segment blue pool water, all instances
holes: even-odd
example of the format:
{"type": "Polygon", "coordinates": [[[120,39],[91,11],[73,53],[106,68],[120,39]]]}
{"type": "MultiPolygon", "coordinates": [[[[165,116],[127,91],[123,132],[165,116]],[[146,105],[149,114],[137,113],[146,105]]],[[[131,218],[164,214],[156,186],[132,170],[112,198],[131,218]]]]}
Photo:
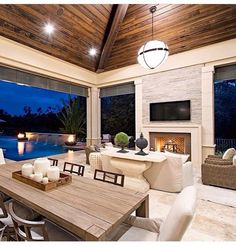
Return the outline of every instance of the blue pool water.
{"type": "Polygon", "coordinates": [[[42,157],[59,154],[67,152],[68,151],[61,146],[60,145],[48,144],[32,141],[20,142],[19,143],[15,137],[4,136],[0,136],[0,148],[2,148],[4,153],[5,158],[17,161],[31,159],[35,158],[42,157]]]}

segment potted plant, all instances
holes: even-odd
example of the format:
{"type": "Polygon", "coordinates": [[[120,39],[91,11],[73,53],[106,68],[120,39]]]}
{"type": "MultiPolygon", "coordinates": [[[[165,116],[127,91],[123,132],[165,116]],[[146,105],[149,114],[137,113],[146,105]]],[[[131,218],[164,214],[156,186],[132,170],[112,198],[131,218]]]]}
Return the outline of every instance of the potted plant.
{"type": "Polygon", "coordinates": [[[118,135],[117,133],[114,140],[116,145],[121,147],[121,150],[120,150],[116,152],[123,153],[127,153],[128,151],[124,149],[125,147],[126,146],[127,146],[129,142],[129,138],[127,134],[123,132],[119,132],[118,135]]]}

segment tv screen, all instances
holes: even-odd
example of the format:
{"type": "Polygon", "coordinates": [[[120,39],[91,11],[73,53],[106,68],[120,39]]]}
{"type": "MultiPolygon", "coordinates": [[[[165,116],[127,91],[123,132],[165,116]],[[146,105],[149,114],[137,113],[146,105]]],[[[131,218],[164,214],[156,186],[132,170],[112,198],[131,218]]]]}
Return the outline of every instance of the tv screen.
{"type": "Polygon", "coordinates": [[[190,100],[185,100],[187,101],[166,102],[162,103],[151,103],[150,106],[150,121],[166,121],[185,120],[190,120],[190,100]]]}

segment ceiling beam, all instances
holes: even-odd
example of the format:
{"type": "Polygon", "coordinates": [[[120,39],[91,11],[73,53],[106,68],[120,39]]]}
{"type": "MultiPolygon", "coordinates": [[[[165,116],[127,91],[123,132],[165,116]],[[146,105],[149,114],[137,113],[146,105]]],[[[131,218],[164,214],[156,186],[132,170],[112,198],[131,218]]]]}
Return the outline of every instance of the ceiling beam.
{"type": "Polygon", "coordinates": [[[108,59],[111,53],[112,48],[115,41],[121,25],[126,14],[128,8],[128,4],[120,4],[113,6],[117,9],[115,9],[115,13],[113,15],[111,14],[109,22],[110,22],[110,26],[108,23],[108,27],[109,27],[106,34],[105,35],[106,39],[104,40],[104,44],[102,50],[96,72],[103,72],[106,65],[108,59]]]}

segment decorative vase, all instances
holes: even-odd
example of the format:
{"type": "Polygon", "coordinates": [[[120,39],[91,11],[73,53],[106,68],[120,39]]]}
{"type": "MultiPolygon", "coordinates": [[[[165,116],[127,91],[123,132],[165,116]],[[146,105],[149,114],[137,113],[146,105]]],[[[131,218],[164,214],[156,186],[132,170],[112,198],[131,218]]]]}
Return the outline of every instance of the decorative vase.
{"type": "Polygon", "coordinates": [[[34,173],[42,173],[43,175],[44,178],[47,174],[48,167],[49,169],[50,167],[50,161],[46,158],[37,158],[34,162],[34,173]]]}
{"type": "Polygon", "coordinates": [[[146,140],[143,136],[143,133],[141,133],[140,136],[136,141],[136,146],[141,150],[138,152],[134,154],[139,155],[144,155],[142,156],[147,155],[149,155],[142,150],[145,149],[148,145],[148,143],[147,138],[146,140]]]}

